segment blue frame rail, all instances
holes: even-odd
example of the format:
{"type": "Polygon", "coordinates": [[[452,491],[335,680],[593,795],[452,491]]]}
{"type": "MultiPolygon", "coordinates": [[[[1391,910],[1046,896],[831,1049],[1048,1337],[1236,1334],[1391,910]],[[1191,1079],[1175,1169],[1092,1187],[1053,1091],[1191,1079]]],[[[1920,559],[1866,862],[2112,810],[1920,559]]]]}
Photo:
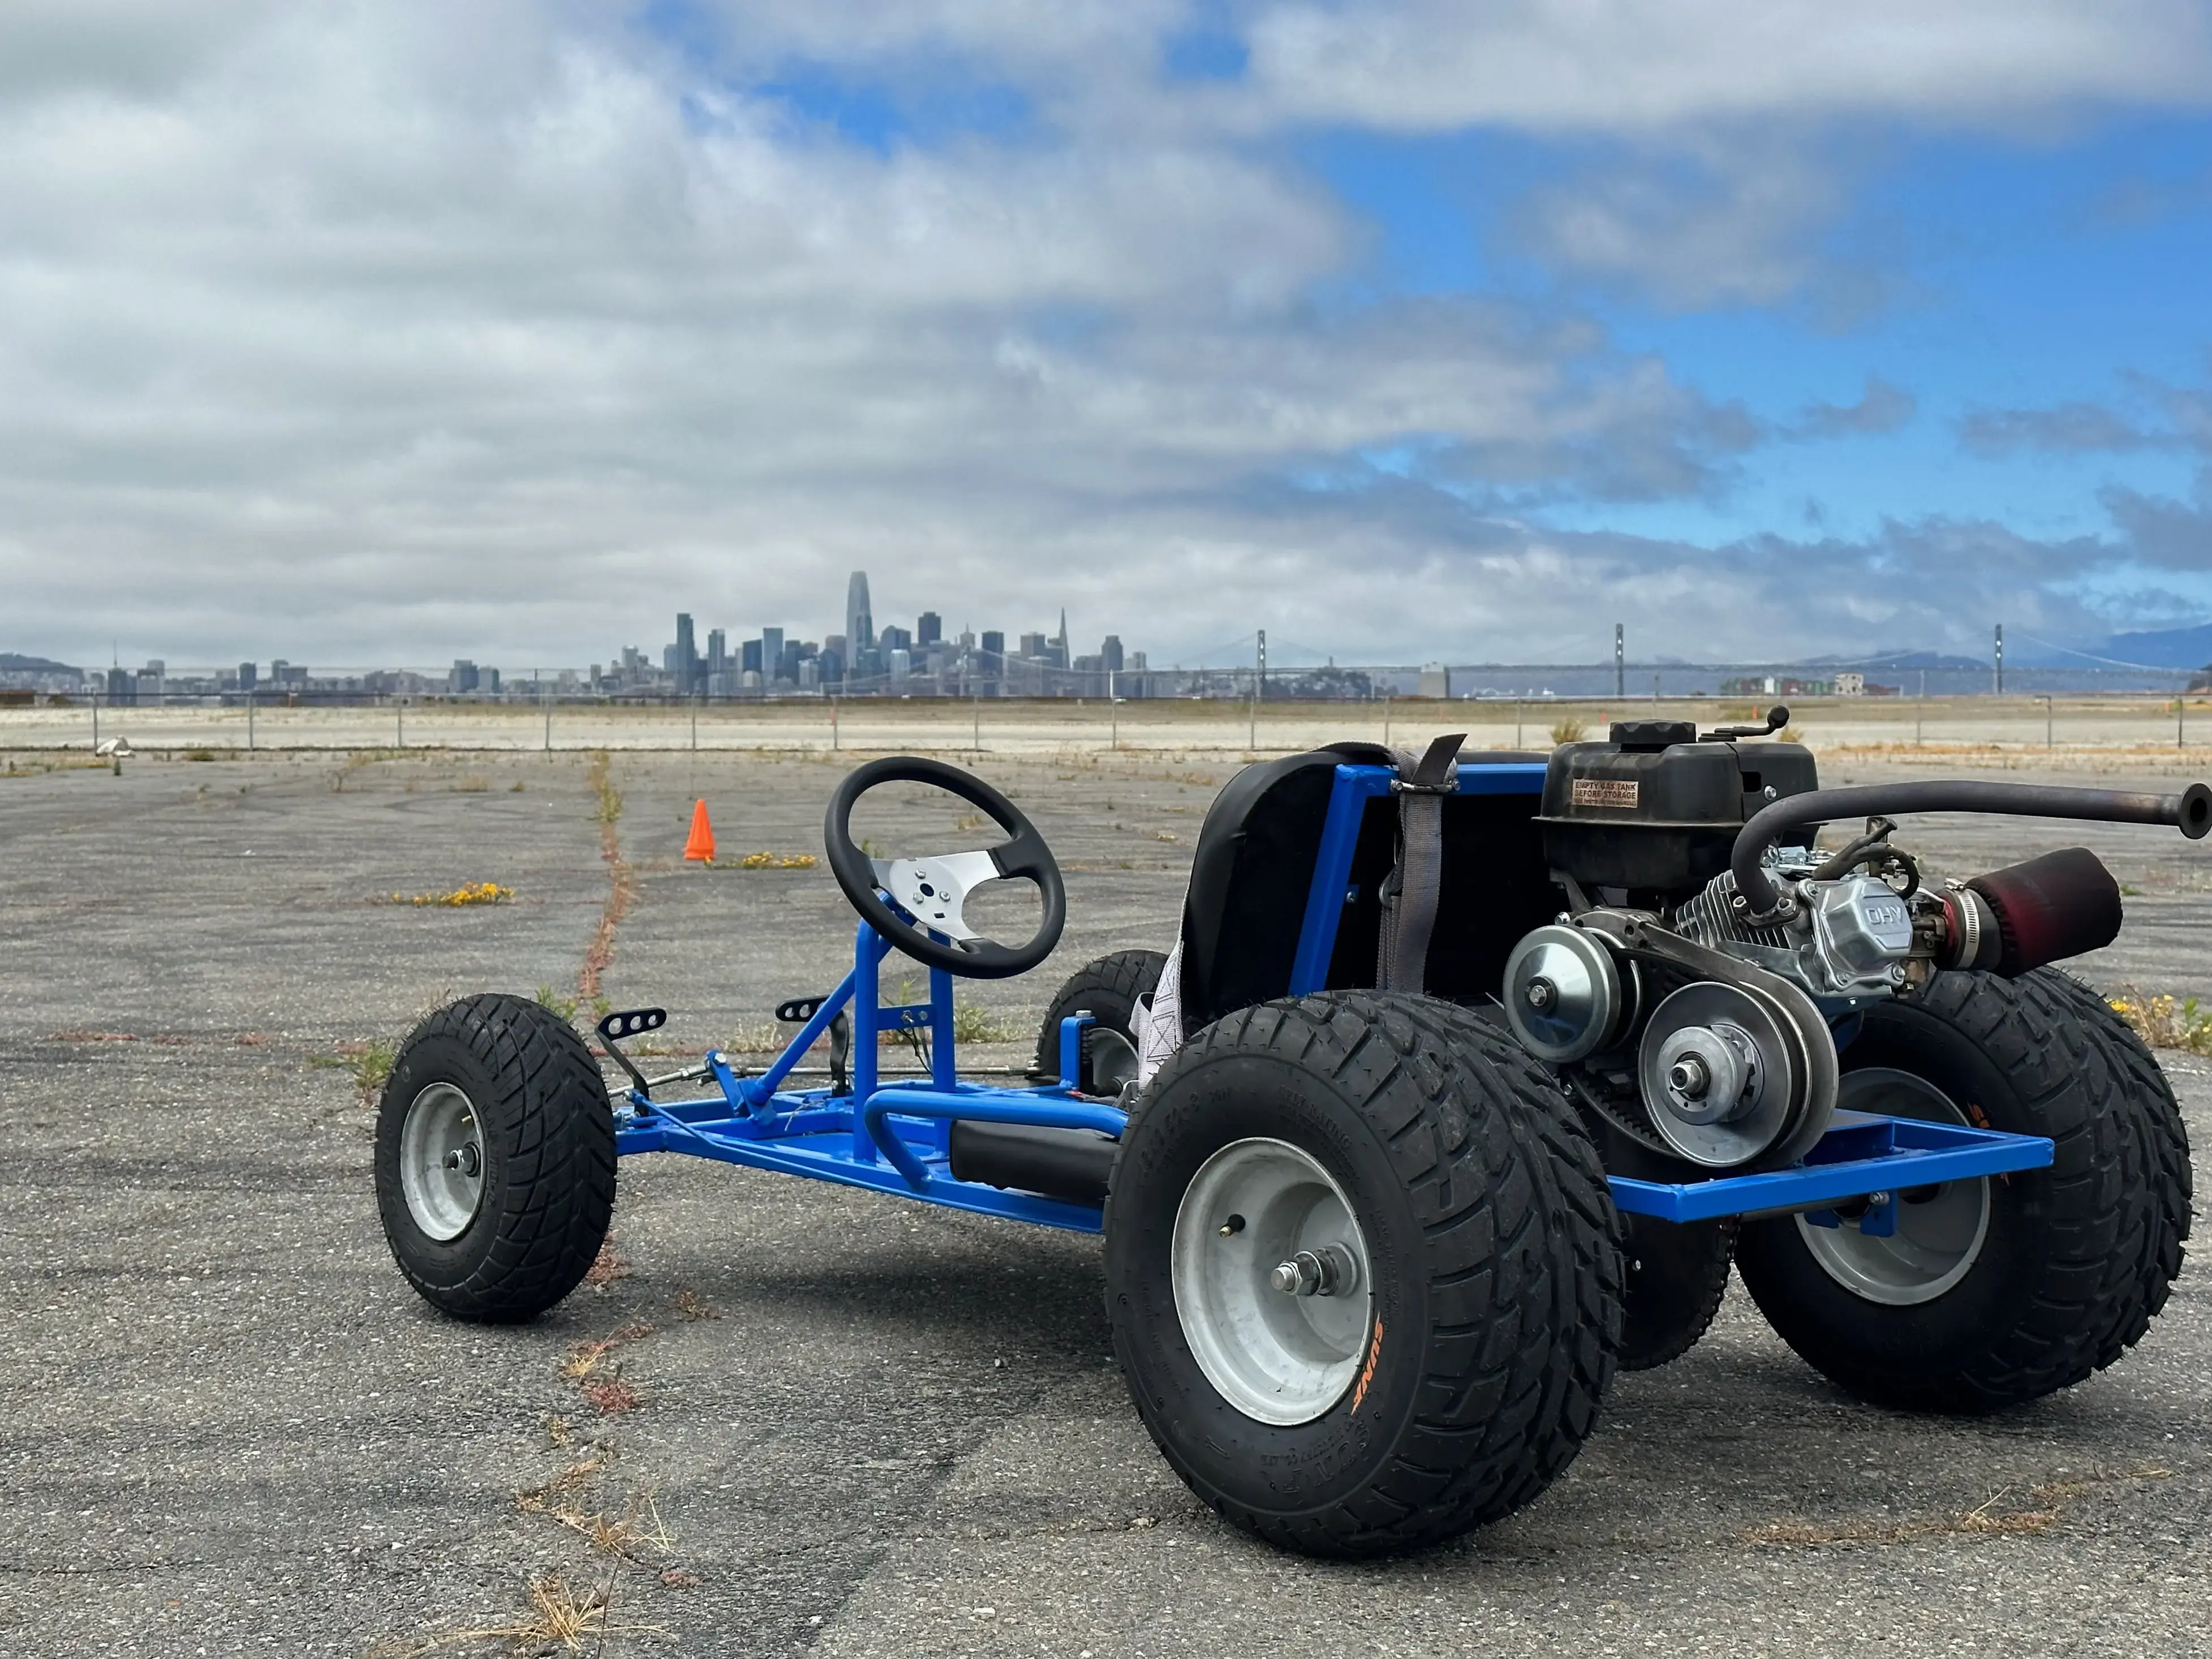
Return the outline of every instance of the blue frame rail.
{"type": "Polygon", "coordinates": [[[1786,1170],[1682,1183],[1666,1183],[1615,1176],[1608,1179],[1620,1210],[1679,1223],[1772,1212],[1805,1212],[1816,1224],[1838,1224],[1830,1206],[1843,1200],[1870,1199],[1860,1230],[1881,1235],[1894,1231],[1895,1206],[1905,1193],[1951,1181],[2009,1174],[2051,1165],[2056,1152],[2051,1139],[1941,1123],[1838,1110],[1828,1131],[1801,1164],[1786,1170]]]}
{"type": "Polygon", "coordinates": [[[896,1008],[880,1006],[880,966],[890,943],[863,922],[855,935],[854,966],[763,1073],[742,1078],[719,1050],[704,1060],[718,1094],[664,1103],[632,1086],[617,1097],[617,1155],[672,1152],[918,1199],[945,1206],[1074,1231],[1097,1232],[1103,1224],[1099,1208],[956,1179],[950,1170],[950,1124],[959,1120],[1096,1131],[1119,1138],[1127,1115],[1111,1103],[1078,1097],[1073,1087],[1083,1018],[1063,1021],[1061,1080],[1027,1089],[997,1088],[959,1080],[956,1068],[952,976],[932,969],[929,1002],[896,1008]],[[853,1071],[848,1091],[782,1089],[802,1058],[849,1006],[853,1025],[853,1071]],[[878,1036],[887,1029],[927,1031],[930,1066],[927,1078],[881,1077],[878,1036]]]}
{"type": "MultiPolygon", "coordinates": [[[[773,1062],[757,1076],[740,1076],[721,1052],[709,1052],[704,1066],[718,1092],[700,1098],[664,1103],[632,1086],[617,1097],[617,1154],[672,1152],[897,1195],[961,1210],[1086,1233],[1103,1230],[1101,1208],[957,1179],[950,1173],[951,1127],[957,1121],[1092,1131],[1119,1138],[1127,1117],[1117,1105],[1077,1093],[1085,1016],[1062,1021],[1059,1081],[1021,1090],[961,1081],[956,1066],[952,976],[933,968],[928,1003],[893,1008],[880,1006],[880,966],[890,943],[864,922],[855,933],[854,965],[773,1062]],[[782,1089],[802,1058],[848,1006],[853,1016],[853,1072],[847,1091],[782,1089]],[[878,1039],[886,1029],[927,1032],[930,1066],[926,1077],[881,1077],[878,1039]]],[[[1844,1225],[1838,1206],[1865,1200],[1850,1222],[1869,1234],[1893,1232],[1898,1205],[1917,1188],[2047,1167],[2055,1155],[2050,1139],[1843,1111],[1801,1166],[1675,1184],[1614,1176],[1608,1181],[1620,1211],[1677,1223],[1763,1213],[1802,1212],[1813,1225],[1844,1225]]],[[[1390,793],[1394,774],[1383,766],[1338,765],[1291,972],[1293,995],[1324,986],[1368,802],[1390,793]]],[[[1541,763],[1472,763],[1457,768],[1459,792],[1469,794],[1540,794],[1546,768],[1541,763]]]]}

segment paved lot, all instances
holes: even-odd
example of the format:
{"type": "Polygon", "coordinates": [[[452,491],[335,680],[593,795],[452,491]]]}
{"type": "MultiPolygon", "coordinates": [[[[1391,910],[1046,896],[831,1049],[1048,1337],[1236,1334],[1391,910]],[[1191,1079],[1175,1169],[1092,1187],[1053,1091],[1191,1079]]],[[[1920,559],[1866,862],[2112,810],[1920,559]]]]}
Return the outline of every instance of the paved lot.
{"type": "MultiPolygon", "coordinates": [[[[611,1653],[1200,1655],[2212,1651],[2209,1287],[2192,1272],[2137,1352],[2069,1395],[1986,1423],[1907,1420],[1852,1404],[1795,1360],[1735,1294],[1712,1337],[1674,1367],[1621,1381],[1603,1431],[1556,1489],[1514,1522],[1423,1559],[1358,1569],[1314,1565],[1258,1548],[1197,1510],[1142,1437],[1108,1356],[1094,1243],[672,1158],[625,1166],[611,1276],[527,1329],[483,1331],[437,1318],[404,1287],[383,1250],[368,1184],[369,1117],[338,1059],[468,988],[574,991],[607,904],[611,871],[583,757],[159,763],[0,780],[0,1253],[15,1316],[0,1360],[7,1524],[0,1528],[0,1651],[50,1654],[403,1653],[437,1637],[528,1623],[533,1577],[613,1595],[611,1653]],[[497,908],[448,910],[390,900],[489,878],[516,890],[497,908]],[[636,1394],[635,1408],[602,1415],[585,1387],[613,1377],[636,1394]],[[578,1345],[613,1339],[590,1375],[574,1378],[578,1345]],[[594,1547],[595,1516],[625,1553],[594,1547]]],[[[678,1045],[726,1042],[840,972],[851,922],[826,873],[690,870],[678,860],[691,798],[710,800],[724,853],[816,851],[830,765],[730,755],[617,758],[617,845],[638,887],[605,978],[611,997],[671,1005],[678,1045]]],[[[1073,920],[1059,959],[1030,979],[976,990],[1010,1032],[1027,1029],[1062,971],[1097,950],[1169,939],[1191,841],[1221,768],[1136,758],[1078,768],[1037,758],[986,767],[1036,814],[1069,866],[1073,920]]],[[[2130,937],[2087,968],[2100,982],[2212,994],[2204,918],[2212,854],[2166,834],[1986,824],[1937,826],[1913,840],[1958,873],[2079,838],[2099,847],[2132,889],[2130,937]]],[[[2212,1075],[2186,1059],[2171,1066],[2200,1141],[2212,1124],[2212,1075]]]]}

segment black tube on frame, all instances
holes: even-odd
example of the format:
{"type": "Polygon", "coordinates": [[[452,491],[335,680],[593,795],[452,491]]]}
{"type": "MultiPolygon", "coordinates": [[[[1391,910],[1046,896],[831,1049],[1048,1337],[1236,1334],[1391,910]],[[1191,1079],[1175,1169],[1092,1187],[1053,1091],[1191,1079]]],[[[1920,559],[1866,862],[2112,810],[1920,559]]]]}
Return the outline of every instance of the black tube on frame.
{"type": "Polygon", "coordinates": [[[2202,839],[2212,828],[2212,787],[2197,782],[2174,795],[1982,781],[1954,780],[1861,786],[1811,791],[1782,799],[1760,810],[1746,823],[1733,845],[1731,866],[1743,908],[1754,915],[1771,915],[1782,899],[1761,863],[1765,853],[1787,830],[1842,818],[1929,811],[1954,811],[2176,826],[2190,839],[2202,839]]]}

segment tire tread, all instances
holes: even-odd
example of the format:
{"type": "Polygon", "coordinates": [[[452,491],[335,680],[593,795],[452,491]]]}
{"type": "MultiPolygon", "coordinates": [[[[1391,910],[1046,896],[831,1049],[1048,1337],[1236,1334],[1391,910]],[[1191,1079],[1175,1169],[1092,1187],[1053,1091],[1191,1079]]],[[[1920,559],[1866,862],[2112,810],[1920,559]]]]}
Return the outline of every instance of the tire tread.
{"type": "MultiPolygon", "coordinates": [[[[1512,1514],[1557,1479],[1592,1431],[1612,1378],[1622,1315],[1620,1224],[1596,1150],[1573,1108],[1547,1076],[1495,1026],[1449,1003],[1389,993],[1347,991],[1265,1004],[1230,1015],[1194,1036],[1149,1091],[1221,1056],[1264,1052],[1325,1076],[1376,1135],[1407,1191],[1427,1249],[1428,1331],[1415,1407],[1391,1454],[1354,1495],[1320,1510],[1291,1516],[1256,1511],[1209,1487],[1179,1455],[1132,1376],[1133,1389],[1154,1442],[1187,1481],[1224,1516],[1273,1543],[1310,1553],[1358,1558],[1416,1549],[1512,1514]],[[1486,1279],[1499,1293],[1486,1308],[1468,1307],[1468,1291],[1486,1279]]],[[[1124,1370],[1133,1357],[1116,1327],[1124,1370]]]]}
{"type": "Polygon", "coordinates": [[[510,1134],[503,1188],[485,1196],[499,1204],[489,1247],[473,1271],[457,1284],[441,1284],[419,1270],[395,1232],[395,1215],[404,1216],[404,1203],[396,1192],[379,1194],[396,1261],[419,1294],[449,1314],[477,1322],[508,1323],[525,1322],[558,1303],[582,1281],[606,1236],[616,1194],[616,1153],[612,1119],[599,1066],[570,1024],[534,1002],[504,994],[487,994],[457,1001],[430,1014],[410,1034],[394,1065],[380,1109],[386,1115],[404,1115],[412,1080],[407,1060],[420,1045],[445,1038],[465,1048],[492,1083],[493,1098],[477,1103],[489,1127],[510,1134]]]}

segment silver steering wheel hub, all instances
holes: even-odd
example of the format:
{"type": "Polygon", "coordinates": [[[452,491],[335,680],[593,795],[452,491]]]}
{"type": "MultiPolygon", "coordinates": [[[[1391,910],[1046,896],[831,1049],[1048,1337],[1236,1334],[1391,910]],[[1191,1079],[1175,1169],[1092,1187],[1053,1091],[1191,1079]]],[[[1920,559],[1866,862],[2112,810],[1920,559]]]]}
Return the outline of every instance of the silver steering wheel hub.
{"type": "Polygon", "coordinates": [[[922,926],[956,943],[981,938],[967,925],[963,912],[968,896],[984,884],[1005,878],[989,851],[975,851],[933,857],[870,860],[877,885],[922,926]]]}

